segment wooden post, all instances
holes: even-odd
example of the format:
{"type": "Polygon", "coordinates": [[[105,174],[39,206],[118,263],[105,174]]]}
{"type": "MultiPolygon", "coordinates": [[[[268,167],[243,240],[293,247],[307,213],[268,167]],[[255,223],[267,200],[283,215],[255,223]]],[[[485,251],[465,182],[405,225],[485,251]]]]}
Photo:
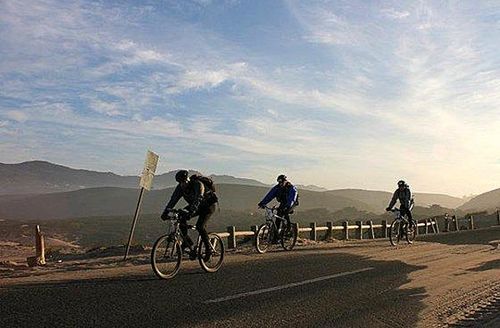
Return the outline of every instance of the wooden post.
{"type": "Polygon", "coordinates": [[[425,225],[425,234],[428,234],[429,233],[429,229],[428,220],[426,219],[424,219],[425,225]]]}
{"type": "Polygon", "coordinates": [[[358,226],[358,239],[362,240],[363,238],[362,223],[362,221],[356,221],[356,223],[358,226]]]}
{"type": "Polygon", "coordinates": [[[383,238],[387,238],[388,237],[388,233],[387,231],[388,227],[387,226],[387,222],[386,220],[382,220],[381,225],[382,223],[382,229],[383,235],[382,233],[383,238]]]}
{"type": "Polygon", "coordinates": [[[143,186],[140,191],[140,192],[134,216],[133,221],[130,232],[129,237],[127,244],[126,251],[124,257],[124,262],[127,258],[130,250],[130,248],[132,242],[133,236],[138,218],[142,202],[145,189],[143,186]]]}
{"type": "Polygon", "coordinates": [[[228,234],[229,232],[228,241],[228,249],[234,249],[236,248],[236,244],[235,227],[233,226],[228,226],[227,229],[228,234]]]}
{"type": "Polygon", "coordinates": [[[333,238],[333,222],[329,221],[330,222],[326,222],[327,230],[326,234],[325,239],[326,240],[330,238],[333,238]]]}
{"type": "Polygon", "coordinates": [[[344,221],[343,223],[344,231],[344,240],[349,240],[349,232],[348,225],[349,225],[348,221],[344,221]]]}
{"type": "Polygon", "coordinates": [[[315,222],[311,222],[310,225],[311,230],[310,233],[310,238],[312,241],[316,241],[317,239],[316,223],[315,222]]]}
{"type": "Polygon", "coordinates": [[[428,219],[430,227],[431,227],[432,231],[434,234],[437,233],[435,226],[433,223],[433,220],[432,219],[428,219]]]}
{"type": "Polygon", "coordinates": [[[375,235],[374,231],[373,224],[372,220],[369,220],[370,231],[370,235],[371,239],[375,239],[375,235]]]}
{"type": "Polygon", "coordinates": [[[435,231],[437,233],[439,233],[439,227],[437,218],[434,219],[435,231]]]}
{"type": "Polygon", "coordinates": [[[44,265],[46,264],[45,255],[45,250],[44,237],[40,230],[40,229],[39,225],[36,225],[35,230],[35,234],[36,254],[36,261],[38,265],[44,265]]]}
{"type": "Polygon", "coordinates": [[[255,225],[252,225],[250,228],[253,233],[254,231],[254,234],[258,234],[257,233],[259,226],[255,225]]]}
{"type": "Polygon", "coordinates": [[[469,222],[469,229],[472,230],[474,229],[474,219],[473,215],[470,215],[469,222]]]}
{"type": "Polygon", "coordinates": [[[455,214],[454,216],[453,214],[453,218],[452,216],[454,223],[455,231],[459,231],[459,224],[458,219],[455,214]]]}
{"type": "Polygon", "coordinates": [[[449,224],[450,223],[449,221],[449,217],[447,216],[445,216],[444,221],[444,232],[449,232],[449,226],[450,228],[449,224]]]}

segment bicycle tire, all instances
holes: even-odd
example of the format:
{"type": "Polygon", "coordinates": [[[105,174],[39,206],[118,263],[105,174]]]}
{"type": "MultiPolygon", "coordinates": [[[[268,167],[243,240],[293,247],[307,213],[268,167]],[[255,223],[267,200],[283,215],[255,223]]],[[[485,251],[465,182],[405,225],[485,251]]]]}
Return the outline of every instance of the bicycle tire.
{"type": "Polygon", "coordinates": [[[174,240],[173,241],[169,240],[170,235],[164,235],[159,237],[153,246],[151,253],[151,262],[152,268],[157,277],[161,279],[170,279],[174,277],[179,271],[182,260],[182,251],[178,241],[174,240]],[[172,265],[164,266],[168,268],[164,270],[162,263],[158,262],[157,255],[161,260],[161,253],[164,252],[163,258],[167,259],[172,261],[164,263],[174,264],[172,265]],[[165,256],[167,252],[170,253],[168,258],[165,256]],[[162,245],[166,242],[165,246],[162,245]]]}
{"type": "Polygon", "coordinates": [[[410,224],[406,224],[406,229],[405,227],[406,233],[406,240],[408,244],[412,244],[416,238],[416,229],[418,229],[418,226],[415,226],[411,229],[409,228],[410,224]]]}
{"type": "Polygon", "coordinates": [[[258,228],[255,238],[255,246],[258,253],[262,254],[266,253],[268,249],[271,244],[273,235],[273,230],[270,225],[271,224],[265,223],[258,228]]]}
{"type": "Polygon", "coordinates": [[[391,224],[390,226],[389,235],[390,242],[392,246],[396,246],[400,242],[401,238],[401,221],[399,220],[394,220],[391,224]]]}
{"type": "Polygon", "coordinates": [[[281,232],[280,241],[282,246],[284,250],[289,251],[293,249],[295,245],[297,240],[297,236],[296,225],[295,225],[291,223],[283,222],[283,226],[281,232]]]}
{"type": "Polygon", "coordinates": [[[207,259],[205,252],[206,248],[202,240],[199,244],[198,249],[198,258],[200,265],[205,272],[212,273],[217,272],[221,267],[223,263],[225,251],[224,244],[221,238],[216,234],[209,234],[209,239],[212,245],[212,247],[215,252],[207,259]],[[216,259],[213,266],[211,265],[213,259],[216,259]]]}

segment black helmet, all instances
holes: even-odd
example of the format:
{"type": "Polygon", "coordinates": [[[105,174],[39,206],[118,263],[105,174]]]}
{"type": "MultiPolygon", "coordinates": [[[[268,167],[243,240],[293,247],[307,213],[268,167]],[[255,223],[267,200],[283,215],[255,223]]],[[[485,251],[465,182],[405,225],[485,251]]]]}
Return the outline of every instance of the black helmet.
{"type": "Polygon", "coordinates": [[[277,178],[277,182],[282,182],[287,180],[287,177],[283,174],[279,175],[277,178]]]}
{"type": "Polygon", "coordinates": [[[401,181],[398,181],[398,187],[403,186],[407,185],[405,184],[407,183],[403,180],[399,180],[401,181]]]}
{"type": "Polygon", "coordinates": [[[175,180],[179,183],[182,182],[186,182],[188,180],[188,176],[189,174],[187,170],[181,170],[177,172],[175,176],[175,180]]]}

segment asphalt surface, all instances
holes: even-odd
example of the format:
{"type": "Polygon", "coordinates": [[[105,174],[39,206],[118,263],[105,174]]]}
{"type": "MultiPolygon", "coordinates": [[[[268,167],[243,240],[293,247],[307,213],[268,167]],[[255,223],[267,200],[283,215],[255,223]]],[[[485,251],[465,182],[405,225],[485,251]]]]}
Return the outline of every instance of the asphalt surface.
{"type": "MultiPolygon", "coordinates": [[[[428,326],[421,318],[427,315],[444,315],[428,310],[434,299],[439,300],[446,296],[446,289],[434,296],[431,288],[425,286],[428,279],[458,279],[443,271],[442,278],[434,268],[439,268],[444,264],[431,265],[433,261],[449,261],[450,256],[442,251],[463,249],[464,245],[446,245],[422,242],[418,245],[395,249],[388,246],[386,241],[368,242],[298,249],[292,252],[278,252],[261,255],[254,254],[230,256],[220,271],[214,274],[204,273],[193,261],[172,280],[158,280],[146,264],[119,268],[109,275],[101,273],[98,278],[87,277],[79,280],[51,281],[42,277],[36,282],[5,284],[0,288],[0,327],[211,327],[399,327],[428,326]],[[431,303],[424,300],[432,296],[431,303]]],[[[452,271],[470,275],[470,284],[482,281],[483,285],[489,281],[491,285],[484,297],[494,297],[500,282],[491,271],[498,272],[498,263],[493,260],[492,268],[485,268],[482,278],[466,271],[458,256],[452,264],[458,267],[452,271]]],[[[472,245],[465,249],[494,259],[498,255],[487,253],[485,245],[472,245]]],[[[492,312],[499,310],[494,298],[492,312]]]]}

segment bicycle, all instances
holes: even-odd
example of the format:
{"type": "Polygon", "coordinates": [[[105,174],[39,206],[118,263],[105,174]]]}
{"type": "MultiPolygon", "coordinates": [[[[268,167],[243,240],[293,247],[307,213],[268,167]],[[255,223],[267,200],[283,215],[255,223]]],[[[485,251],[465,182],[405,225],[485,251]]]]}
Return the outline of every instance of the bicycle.
{"type": "Polygon", "coordinates": [[[390,242],[392,246],[396,246],[404,236],[408,244],[412,244],[416,237],[417,229],[418,227],[415,221],[412,226],[406,216],[401,215],[400,209],[396,208],[391,210],[394,214],[394,219],[390,226],[389,234],[390,242]]]}
{"type": "Polygon", "coordinates": [[[275,214],[276,207],[270,208],[265,205],[265,218],[266,222],[259,227],[255,236],[255,245],[257,252],[261,254],[265,253],[273,242],[275,236],[279,236],[280,243],[283,248],[288,251],[292,250],[296,243],[298,233],[295,225],[284,218],[275,214]],[[274,219],[281,221],[280,229],[278,229],[274,219]]]}
{"type": "MultiPolygon", "coordinates": [[[[151,254],[151,263],[154,273],[161,279],[169,279],[174,277],[178,272],[180,268],[183,256],[182,244],[186,242],[186,238],[180,231],[181,219],[181,210],[173,210],[168,215],[169,226],[168,233],[159,237],[153,246],[151,254]]],[[[200,265],[205,272],[212,273],[217,272],[222,265],[224,257],[224,245],[221,238],[216,234],[209,234],[211,254],[206,254],[206,248],[199,233],[194,251],[197,257],[190,257],[190,260],[198,259],[200,265]]],[[[189,230],[197,230],[193,225],[186,225],[189,230]]]]}

